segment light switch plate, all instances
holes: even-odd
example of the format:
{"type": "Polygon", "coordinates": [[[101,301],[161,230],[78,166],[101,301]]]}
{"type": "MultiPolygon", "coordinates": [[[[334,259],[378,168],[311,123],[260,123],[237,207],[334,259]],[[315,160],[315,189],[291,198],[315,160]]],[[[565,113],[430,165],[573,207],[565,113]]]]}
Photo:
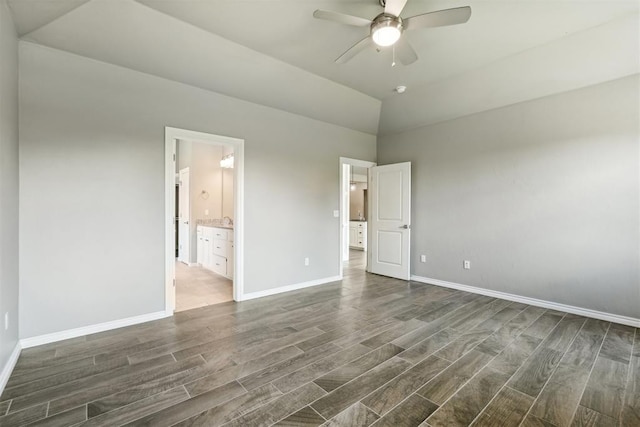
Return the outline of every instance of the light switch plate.
{"type": "Polygon", "coordinates": [[[333,216],[336,218],[337,218],[341,215],[340,214],[339,210],[334,210],[333,212],[333,216]]]}

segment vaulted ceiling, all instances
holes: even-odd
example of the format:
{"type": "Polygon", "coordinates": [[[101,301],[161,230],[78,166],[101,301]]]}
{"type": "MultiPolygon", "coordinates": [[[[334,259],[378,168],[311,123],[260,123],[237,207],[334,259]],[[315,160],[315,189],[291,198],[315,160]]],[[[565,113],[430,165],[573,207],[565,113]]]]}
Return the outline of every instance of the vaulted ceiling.
{"type": "Polygon", "coordinates": [[[441,9],[469,5],[473,13],[467,24],[405,32],[420,58],[410,66],[392,65],[392,49],[368,49],[341,66],[333,60],[368,33],[368,28],[351,27],[312,18],[314,9],[327,9],[371,19],[383,10],[376,0],[9,0],[21,39],[73,53],[370,133],[392,133],[610,80],[640,72],[638,1],[596,0],[409,0],[401,16],[409,16],[441,9]],[[400,84],[409,88],[401,95],[392,90],[400,84]]]}

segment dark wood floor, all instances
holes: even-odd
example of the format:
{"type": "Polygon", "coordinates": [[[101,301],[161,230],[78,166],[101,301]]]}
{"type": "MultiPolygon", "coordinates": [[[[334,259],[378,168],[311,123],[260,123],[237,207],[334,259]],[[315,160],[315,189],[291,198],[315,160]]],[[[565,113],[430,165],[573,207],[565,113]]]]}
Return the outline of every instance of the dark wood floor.
{"type": "Polygon", "coordinates": [[[167,319],[24,350],[0,400],[0,426],[41,425],[254,426],[310,426],[324,424],[334,426],[520,426],[640,426],[640,333],[635,328],[424,284],[410,283],[362,273],[363,253],[355,253],[343,281],[243,303],[226,303],[183,312],[167,319]]]}

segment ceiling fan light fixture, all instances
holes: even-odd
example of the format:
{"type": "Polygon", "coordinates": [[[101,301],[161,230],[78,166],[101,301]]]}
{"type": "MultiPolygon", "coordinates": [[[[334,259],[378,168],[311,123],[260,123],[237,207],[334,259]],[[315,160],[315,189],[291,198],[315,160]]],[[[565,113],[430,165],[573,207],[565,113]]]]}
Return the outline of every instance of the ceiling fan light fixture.
{"type": "Polygon", "coordinates": [[[371,27],[371,37],[375,44],[382,47],[390,46],[396,43],[399,39],[403,31],[402,18],[389,15],[383,13],[377,16],[373,21],[371,27]]]}

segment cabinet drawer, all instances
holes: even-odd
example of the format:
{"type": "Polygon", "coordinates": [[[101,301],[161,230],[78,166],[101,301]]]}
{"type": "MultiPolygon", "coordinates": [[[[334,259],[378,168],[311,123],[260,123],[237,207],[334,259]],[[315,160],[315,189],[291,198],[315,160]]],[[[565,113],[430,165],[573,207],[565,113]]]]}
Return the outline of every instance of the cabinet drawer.
{"type": "Polygon", "coordinates": [[[227,240],[227,230],[220,229],[214,228],[214,238],[216,239],[227,240]]]}
{"type": "Polygon", "coordinates": [[[218,238],[214,238],[213,241],[213,252],[214,254],[222,257],[226,257],[227,253],[227,241],[218,238]]]}
{"type": "Polygon", "coordinates": [[[217,273],[222,275],[226,275],[227,273],[227,269],[226,265],[227,261],[225,257],[220,256],[216,255],[213,255],[213,261],[212,270],[217,273]]]}

